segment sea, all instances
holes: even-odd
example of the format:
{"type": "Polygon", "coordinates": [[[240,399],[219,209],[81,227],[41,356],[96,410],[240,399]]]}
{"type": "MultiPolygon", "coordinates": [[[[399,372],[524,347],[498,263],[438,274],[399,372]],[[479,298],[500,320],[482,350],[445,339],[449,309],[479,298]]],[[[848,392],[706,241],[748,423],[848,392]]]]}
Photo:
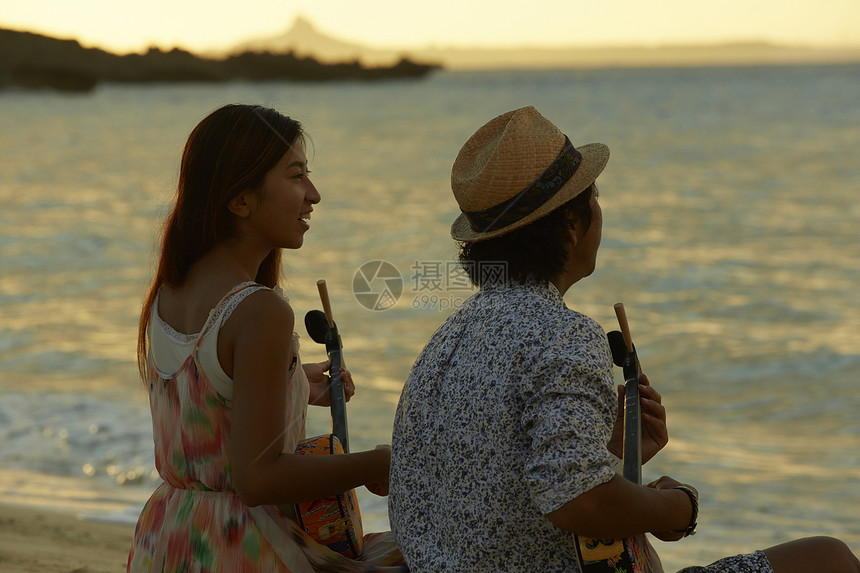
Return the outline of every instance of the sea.
{"type": "MultiPolygon", "coordinates": [[[[152,277],[159,234],[175,190],[180,152],[191,129],[209,112],[226,103],[264,103],[302,121],[308,136],[311,175],[322,195],[301,250],[286,252],[284,288],[295,308],[304,362],[325,360],[324,348],[307,336],[300,317],[321,306],[316,281],[325,279],[357,393],[347,407],[353,451],[389,442],[396,403],[413,361],[439,324],[474,291],[459,272],[449,229],[458,212],[449,187],[450,168],[459,148],[478,127],[500,113],[532,104],[579,145],[599,141],[611,147],[611,160],[598,182],[605,221],[597,271],[565,293],[566,304],[594,318],[608,330],[618,329],[612,305],[623,301],[642,365],[667,406],[670,443],[643,471],[646,482],[665,474],[698,487],[701,506],[698,535],[677,543],[654,542],[668,571],[810,535],[835,535],[860,552],[860,64],[814,66],[438,71],[423,79],[381,82],[102,85],[89,93],[0,91],[0,501],[74,511],[84,519],[132,523],[157,483],[149,409],[134,361],[140,303],[152,277]]],[[[389,529],[385,500],[358,490],[366,532],[389,529]]],[[[327,409],[311,408],[308,435],[326,433],[331,425],[327,409]]]]}

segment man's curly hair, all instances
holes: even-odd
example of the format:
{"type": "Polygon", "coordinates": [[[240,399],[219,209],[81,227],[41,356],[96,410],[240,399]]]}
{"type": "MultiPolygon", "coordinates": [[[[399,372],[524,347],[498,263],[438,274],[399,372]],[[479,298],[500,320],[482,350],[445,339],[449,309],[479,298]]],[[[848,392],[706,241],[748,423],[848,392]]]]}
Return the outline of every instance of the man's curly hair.
{"type": "Polygon", "coordinates": [[[561,240],[562,234],[575,224],[584,223],[587,231],[592,221],[591,199],[598,194],[596,186],[593,182],[589,187],[563,205],[536,221],[501,236],[479,241],[460,243],[459,261],[475,286],[481,287],[513,282],[522,283],[532,279],[548,281],[563,271],[568,252],[565,241],[561,240]]]}

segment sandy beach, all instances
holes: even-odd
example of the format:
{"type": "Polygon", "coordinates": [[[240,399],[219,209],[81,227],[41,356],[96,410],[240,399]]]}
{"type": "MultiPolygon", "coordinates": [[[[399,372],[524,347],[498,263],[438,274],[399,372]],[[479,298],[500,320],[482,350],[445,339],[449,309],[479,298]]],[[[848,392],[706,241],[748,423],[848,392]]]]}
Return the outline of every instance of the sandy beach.
{"type": "Polygon", "coordinates": [[[50,573],[114,573],[125,570],[134,526],[82,519],[76,513],[38,507],[0,503],[0,571],[7,573],[31,572],[50,573]]]}

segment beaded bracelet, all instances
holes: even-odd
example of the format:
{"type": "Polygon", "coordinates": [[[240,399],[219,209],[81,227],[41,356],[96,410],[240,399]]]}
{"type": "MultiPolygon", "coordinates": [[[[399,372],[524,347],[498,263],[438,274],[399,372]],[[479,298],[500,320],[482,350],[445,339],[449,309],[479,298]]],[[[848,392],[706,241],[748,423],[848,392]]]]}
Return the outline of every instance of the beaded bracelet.
{"type": "Polygon", "coordinates": [[[697,496],[691,488],[683,485],[673,487],[673,489],[684,491],[690,499],[692,506],[692,512],[689,524],[685,530],[683,530],[685,538],[696,533],[698,513],[698,503],[697,496]]]}

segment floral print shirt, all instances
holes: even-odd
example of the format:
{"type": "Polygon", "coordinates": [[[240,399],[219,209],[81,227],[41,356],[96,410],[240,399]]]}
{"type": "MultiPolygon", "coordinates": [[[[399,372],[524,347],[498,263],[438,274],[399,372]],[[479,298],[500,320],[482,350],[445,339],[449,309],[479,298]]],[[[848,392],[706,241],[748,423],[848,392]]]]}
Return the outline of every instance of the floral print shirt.
{"type": "Polygon", "coordinates": [[[567,308],[559,291],[550,283],[529,282],[481,289],[443,323],[419,356],[404,387],[396,413],[393,435],[389,512],[395,537],[412,571],[577,571],[572,535],[555,527],[544,515],[614,476],[613,459],[607,448],[617,409],[609,346],[603,329],[592,319],[567,308]]]}

